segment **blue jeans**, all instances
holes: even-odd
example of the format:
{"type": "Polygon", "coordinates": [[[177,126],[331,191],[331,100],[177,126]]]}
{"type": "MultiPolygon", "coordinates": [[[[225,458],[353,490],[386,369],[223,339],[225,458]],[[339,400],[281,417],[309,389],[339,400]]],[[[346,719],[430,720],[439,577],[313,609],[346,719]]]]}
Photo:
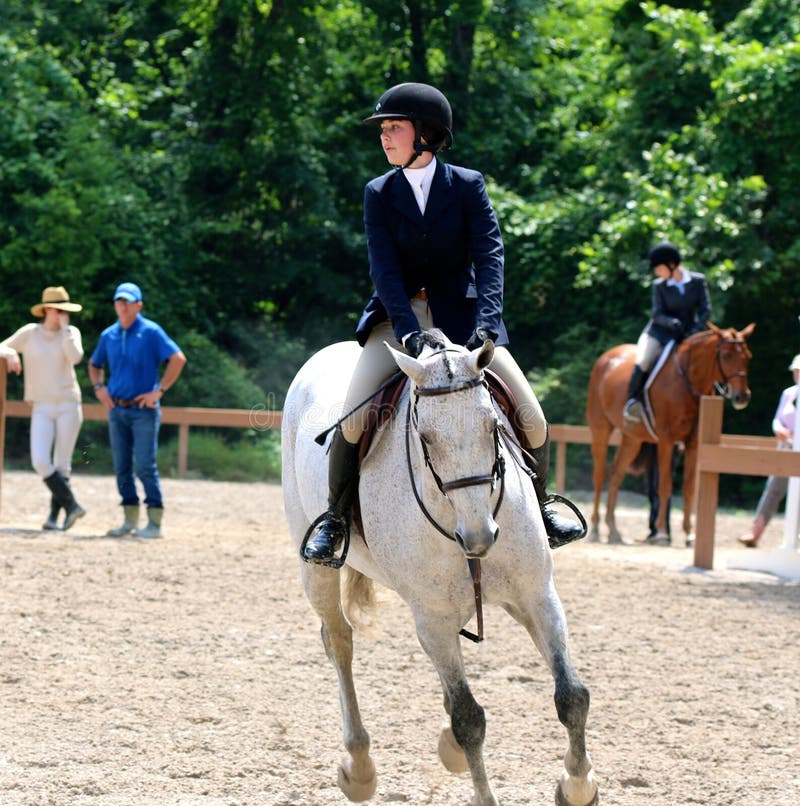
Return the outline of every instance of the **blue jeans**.
{"type": "Polygon", "coordinates": [[[161,419],[161,411],[159,407],[153,409],[133,407],[127,408],[116,406],[109,411],[109,434],[118,489],[122,499],[122,505],[139,505],[139,499],[135,485],[134,470],[143,485],[145,494],[145,504],[149,507],[162,508],[163,504],[156,458],[158,445],[158,435],[161,419]]]}

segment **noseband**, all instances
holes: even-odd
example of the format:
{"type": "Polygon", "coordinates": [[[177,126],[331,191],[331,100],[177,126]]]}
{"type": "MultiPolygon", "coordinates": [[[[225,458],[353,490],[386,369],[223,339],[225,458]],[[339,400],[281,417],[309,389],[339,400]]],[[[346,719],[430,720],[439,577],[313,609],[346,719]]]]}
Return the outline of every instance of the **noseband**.
{"type": "Polygon", "coordinates": [[[496,418],[493,430],[494,460],[490,473],[463,477],[445,482],[435,470],[426,442],[419,434],[417,427],[417,405],[419,397],[429,397],[440,396],[470,389],[482,385],[489,389],[482,372],[474,378],[440,387],[416,387],[413,391],[414,401],[409,397],[406,422],[406,454],[408,471],[412,489],[419,507],[430,523],[444,536],[455,541],[455,537],[437,522],[427,509],[418,492],[411,459],[410,436],[412,425],[417,432],[425,464],[430,471],[437,487],[446,499],[449,491],[489,483],[493,492],[499,479],[500,483],[500,492],[492,517],[497,515],[503,499],[504,488],[505,462],[500,450],[500,423],[496,418]]]}

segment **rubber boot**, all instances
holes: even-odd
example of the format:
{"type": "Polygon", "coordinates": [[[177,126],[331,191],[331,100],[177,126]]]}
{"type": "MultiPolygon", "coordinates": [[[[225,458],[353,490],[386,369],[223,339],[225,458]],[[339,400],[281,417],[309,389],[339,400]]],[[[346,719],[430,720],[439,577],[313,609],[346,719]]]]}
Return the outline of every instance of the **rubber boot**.
{"type": "Polygon", "coordinates": [[[359,447],[348,442],[338,429],[333,436],[329,460],[329,508],[317,529],[305,546],[303,557],[307,562],[318,564],[326,564],[333,560],[336,552],[349,534],[352,506],[358,487],[358,459],[359,447]]]}
{"type": "Polygon", "coordinates": [[[78,518],[82,517],[86,514],[84,509],[78,504],[67,481],[57,469],[53,474],[45,479],[46,484],[59,504],[66,512],[65,520],[62,529],[66,530],[70,528],[78,518]]]}
{"type": "Polygon", "coordinates": [[[140,511],[139,503],[134,505],[124,505],[124,521],[121,526],[109,529],[106,534],[112,537],[122,537],[133,533],[137,530],[140,511]]]}
{"type": "Polygon", "coordinates": [[[144,528],[136,530],[135,535],[142,538],[162,538],[161,527],[163,512],[163,508],[157,507],[148,507],[147,511],[148,523],[144,528]]]}
{"type": "Polygon", "coordinates": [[[642,392],[649,373],[644,371],[637,365],[635,365],[629,384],[627,399],[623,414],[623,418],[625,426],[640,423],[643,417],[642,404],[642,392]]]}
{"type": "Polygon", "coordinates": [[[547,534],[550,547],[554,549],[566,544],[582,538],[586,535],[586,531],[580,524],[562,517],[552,512],[547,508],[548,496],[546,490],[547,478],[549,470],[550,439],[548,425],[546,439],[542,446],[529,450],[535,460],[537,466],[531,468],[536,473],[532,479],[547,534]]]}
{"type": "Polygon", "coordinates": [[[42,526],[43,530],[58,530],[61,528],[58,523],[58,518],[61,508],[61,506],[55,496],[51,494],[50,511],[42,526]]]}

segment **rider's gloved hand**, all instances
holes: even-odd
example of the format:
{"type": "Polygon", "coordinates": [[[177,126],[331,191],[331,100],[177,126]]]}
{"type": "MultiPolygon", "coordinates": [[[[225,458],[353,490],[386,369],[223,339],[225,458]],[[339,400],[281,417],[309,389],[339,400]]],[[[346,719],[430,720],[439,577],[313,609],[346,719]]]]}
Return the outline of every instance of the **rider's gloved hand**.
{"type": "Polygon", "coordinates": [[[682,321],[678,318],[672,318],[669,324],[669,328],[675,336],[680,338],[684,333],[684,326],[682,321]]]}
{"type": "Polygon", "coordinates": [[[477,327],[467,342],[465,346],[468,350],[473,350],[483,346],[486,341],[490,341],[494,342],[498,335],[482,327],[477,327]]]}
{"type": "Polygon", "coordinates": [[[425,331],[415,331],[404,337],[402,343],[408,354],[415,358],[418,358],[424,346],[429,346],[434,349],[442,349],[445,345],[438,339],[430,333],[425,331]]]}

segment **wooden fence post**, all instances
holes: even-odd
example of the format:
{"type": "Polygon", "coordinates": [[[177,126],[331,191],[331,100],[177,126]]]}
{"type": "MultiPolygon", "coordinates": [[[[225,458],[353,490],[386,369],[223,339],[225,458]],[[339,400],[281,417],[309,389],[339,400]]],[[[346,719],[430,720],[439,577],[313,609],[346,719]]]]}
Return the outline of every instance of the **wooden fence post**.
{"type": "Polygon", "coordinates": [[[701,400],[698,433],[698,467],[696,489],[697,510],[696,515],[696,537],[694,551],[694,566],[701,568],[712,570],[713,562],[716,512],[718,504],[719,472],[704,470],[701,463],[702,449],[704,445],[711,444],[716,445],[720,444],[724,405],[723,397],[704,396],[701,400]]]}

